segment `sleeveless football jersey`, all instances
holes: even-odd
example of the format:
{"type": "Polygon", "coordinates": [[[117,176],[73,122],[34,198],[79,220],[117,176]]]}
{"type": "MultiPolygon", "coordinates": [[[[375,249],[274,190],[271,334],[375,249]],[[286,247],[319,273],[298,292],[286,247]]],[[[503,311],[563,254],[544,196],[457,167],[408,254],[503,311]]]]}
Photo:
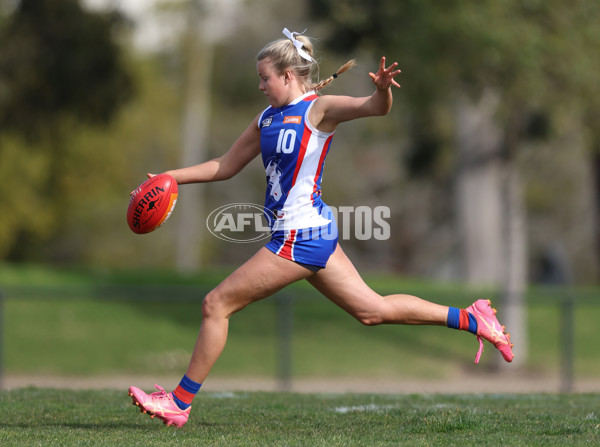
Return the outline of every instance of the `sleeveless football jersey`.
{"type": "Polygon", "coordinates": [[[265,196],[265,208],[269,214],[268,218],[274,217],[272,224],[272,231],[321,227],[328,224],[332,221],[321,216],[323,205],[321,198],[321,183],[324,163],[334,134],[319,131],[308,122],[308,113],[317,96],[314,92],[308,92],[282,108],[268,107],[261,115],[258,123],[261,134],[261,147],[263,163],[266,171],[267,188],[265,196]]]}

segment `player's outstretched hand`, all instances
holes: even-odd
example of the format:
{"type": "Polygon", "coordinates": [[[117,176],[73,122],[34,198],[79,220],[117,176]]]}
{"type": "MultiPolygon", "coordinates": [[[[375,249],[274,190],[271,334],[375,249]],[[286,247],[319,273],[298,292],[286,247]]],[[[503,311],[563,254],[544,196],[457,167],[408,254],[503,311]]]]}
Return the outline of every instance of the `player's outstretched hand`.
{"type": "Polygon", "coordinates": [[[392,85],[399,88],[400,86],[394,79],[394,77],[401,73],[401,69],[393,70],[397,67],[398,63],[394,61],[387,69],[385,66],[386,60],[385,56],[381,58],[378,72],[374,74],[375,73],[370,72],[369,75],[377,88],[383,90],[387,89],[392,85]]]}

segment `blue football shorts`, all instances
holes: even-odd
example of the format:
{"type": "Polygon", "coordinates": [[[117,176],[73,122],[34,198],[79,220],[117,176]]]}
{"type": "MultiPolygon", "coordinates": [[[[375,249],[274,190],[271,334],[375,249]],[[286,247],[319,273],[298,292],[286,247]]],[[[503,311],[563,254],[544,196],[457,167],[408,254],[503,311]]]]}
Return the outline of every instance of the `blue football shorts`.
{"type": "Polygon", "coordinates": [[[325,267],[329,258],[336,249],[338,240],[338,234],[336,222],[333,218],[330,223],[322,227],[297,229],[277,231],[273,232],[272,237],[266,248],[279,256],[297,263],[315,272],[325,267]]]}

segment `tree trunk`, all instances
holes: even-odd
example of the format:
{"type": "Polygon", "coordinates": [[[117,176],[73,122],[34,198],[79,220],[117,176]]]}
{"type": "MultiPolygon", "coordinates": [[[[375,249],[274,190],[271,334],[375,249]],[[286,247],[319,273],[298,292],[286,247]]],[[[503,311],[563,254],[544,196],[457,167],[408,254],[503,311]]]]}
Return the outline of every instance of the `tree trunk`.
{"type": "MultiPolygon", "coordinates": [[[[208,124],[210,119],[210,75],[212,70],[213,52],[212,44],[203,35],[201,23],[201,8],[192,1],[188,13],[188,28],[186,32],[186,52],[187,66],[184,93],[184,103],[182,135],[181,162],[182,166],[191,166],[206,160],[207,156],[208,124]]],[[[201,259],[200,255],[203,236],[202,214],[204,201],[202,185],[190,185],[181,194],[184,205],[180,209],[179,229],[178,233],[176,263],[179,271],[191,271],[201,267],[201,259]]]]}
{"type": "Polygon", "coordinates": [[[523,190],[519,173],[513,162],[506,164],[504,192],[504,226],[505,250],[503,275],[502,280],[502,307],[499,317],[506,325],[511,335],[511,340],[515,346],[514,351],[515,357],[512,364],[519,365],[524,364],[528,353],[527,312],[524,302],[527,283],[527,245],[526,214],[523,202],[523,190]]]}
{"type": "Polygon", "coordinates": [[[502,266],[502,208],[502,161],[500,156],[501,144],[501,135],[495,120],[495,115],[499,102],[497,96],[490,91],[486,91],[478,102],[474,102],[465,95],[457,99],[455,112],[456,120],[456,144],[458,152],[458,160],[455,192],[458,234],[463,256],[463,275],[468,284],[497,286],[500,281],[500,274],[502,266]]]}
{"type": "Polygon", "coordinates": [[[511,337],[515,347],[515,364],[523,363],[527,356],[526,310],[524,302],[527,280],[527,240],[522,187],[512,152],[506,152],[506,145],[516,143],[507,141],[495,119],[500,98],[493,92],[487,89],[476,102],[464,95],[456,103],[456,141],[459,157],[456,182],[456,203],[457,225],[464,261],[464,278],[468,284],[491,286],[500,289],[502,301],[495,300],[495,306],[499,305],[500,319],[511,332],[511,337]]]}

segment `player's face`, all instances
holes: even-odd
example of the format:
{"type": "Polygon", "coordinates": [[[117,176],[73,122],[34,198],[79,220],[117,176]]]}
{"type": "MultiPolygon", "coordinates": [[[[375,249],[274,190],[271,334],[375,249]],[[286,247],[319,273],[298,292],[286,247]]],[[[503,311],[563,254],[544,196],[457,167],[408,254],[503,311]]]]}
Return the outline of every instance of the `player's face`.
{"type": "Polygon", "coordinates": [[[257,62],[257,70],[260,80],[259,85],[259,89],[264,93],[268,100],[270,105],[274,107],[281,107],[287,104],[288,94],[288,84],[286,81],[285,75],[278,74],[273,67],[268,58],[257,62]]]}

